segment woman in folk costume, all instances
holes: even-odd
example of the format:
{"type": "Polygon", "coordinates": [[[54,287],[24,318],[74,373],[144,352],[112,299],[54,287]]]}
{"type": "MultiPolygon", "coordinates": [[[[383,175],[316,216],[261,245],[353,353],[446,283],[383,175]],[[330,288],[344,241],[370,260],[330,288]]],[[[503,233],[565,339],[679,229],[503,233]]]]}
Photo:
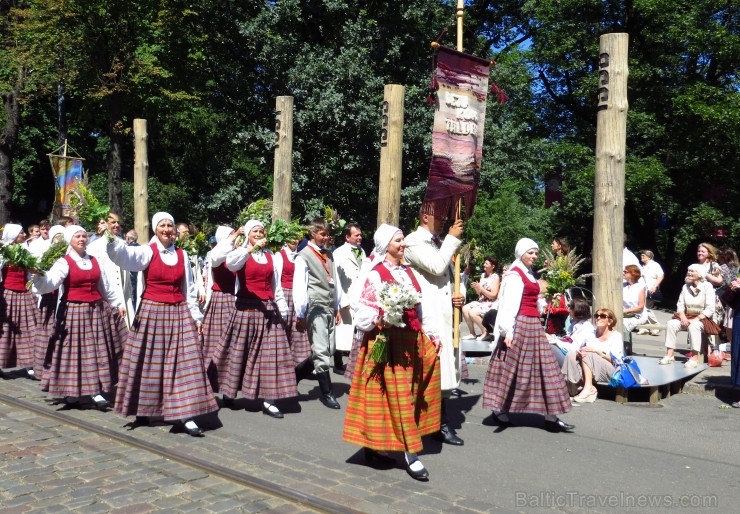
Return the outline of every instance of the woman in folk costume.
{"type": "MultiPolygon", "coordinates": [[[[36,340],[34,344],[34,368],[35,374],[38,379],[42,379],[44,367],[44,363],[46,359],[50,341],[54,331],[56,313],[59,297],[59,289],[54,290],[40,295],[39,306],[40,313],[39,320],[39,327],[36,340]]],[[[64,241],[64,236],[65,228],[60,225],[55,225],[49,228],[49,240],[52,246],[57,242],[64,241]]]]}
{"type": "Polygon", "coordinates": [[[228,254],[226,260],[227,269],[237,273],[237,286],[235,308],[222,338],[214,352],[209,371],[214,390],[223,394],[225,405],[232,406],[237,393],[241,391],[243,397],[249,399],[263,399],[262,412],[274,418],[284,418],[274,402],[279,399],[297,396],[294,362],[283,326],[283,317],[287,316],[287,306],[271,252],[265,249],[266,242],[263,224],[256,220],[249,220],[244,227],[245,243],[228,254]]]}
{"type": "MultiPolygon", "coordinates": [[[[26,286],[29,276],[27,269],[4,263],[0,260],[0,376],[3,368],[12,368],[19,367],[24,368],[28,378],[36,379],[34,368],[34,346],[38,331],[39,315],[35,296],[26,286]]],[[[4,228],[2,235],[2,246],[18,245],[23,244],[26,235],[21,225],[9,223],[4,228]]]]}
{"type": "Polygon", "coordinates": [[[234,311],[236,275],[226,267],[226,256],[233,248],[234,242],[242,230],[235,231],[231,227],[219,226],[216,230],[215,236],[217,244],[207,255],[209,273],[207,284],[210,288],[209,297],[206,305],[203,322],[202,335],[203,346],[202,350],[204,365],[208,368],[213,354],[227,327],[227,323],[234,311]]]}
{"type": "Polygon", "coordinates": [[[91,396],[97,409],[104,410],[110,403],[101,395],[111,390],[118,381],[118,369],[122,349],[114,335],[108,311],[109,304],[116,308],[124,305],[124,299],[117,296],[108,283],[97,260],[86,253],[88,237],[84,227],[72,225],[65,229],[64,238],[69,245],[68,254],[57,260],[49,271],[43,276],[34,276],[34,285],[41,294],[61,289],[61,296],[56,313],[53,335],[50,340],[41,387],[55,397],[64,397],[66,404],[77,404],[81,396],[91,396]],[[104,297],[108,303],[103,302],[104,297]]]}
{"type": "Polygon", "coordinates": [[[405,327],[384,325],[384,313],[379,304],[380,292],[386,283],[403,284],[421,294],[418,273],[403,264],[405,245],[403,232],[390,225],[384,224],[379,227],[374,236],[376,251],[381,256],[367,276],[361,295],[355,307],[356,326],[363,334],[363,341],[357,356],[348,402],[343,434],[344,441],[363,446],[366,460],[393,461],[384,451],[404,451],[406,470],[416,480],[428,480],[428,472],[416,454],[423,449],[422,436],[437,432],[440,428],[441,392],[439,361],[440,342],[436,330],[437,319],[424,317],[419,303],[413,308],[405,310],[403,316],[405,327]],[[376,362],[371,355],[380,329],[387,337],[387,361],[376,362]]]}
{"type": "Polygon", "coordinates": [[[499,305],[499,310],[494,328],[494,340],[497,345],[493,352],[485,378],[483,407],[492,410],[500,426],[505,427],[510,425],[508,412],[522,412],[543,414],[545,418],[545,428],[550,432],[570,431],[575,427],[558,419],[557,415],[570,411],[572,407],[564,379],[549,344],[541,323],[537,303],[540,287],[532,272],[532,268],[538,257],[540,247],[530,238],[522,238],[517,244],[515,250],[516,259],[503,279],[499,305]]]}
{"type": "Polygon", "coordinates": [[[295,268],[295,260],[298,241],[287,242],[278,253],[273,256],[275,269],[279,272],[280,281],[288,308],[288,313],[285,319],[285,329],[296,368],[296,377],[298,381],[309,376],[313,370],[311,345],[306,331],[300,332],[295,329],[295,311],[293,299],[292,285],[295,268]]]}
{"type": "Polygon", "coordinates": [[[145,286],[122,358],[115,407],[116,412],[125,416],[137,415],[136,424],[147,424],[150,417],[164,417],[165,421],[175,422],[175,431],[183,431],[195,437],[203,436],[202,430],[192,418],[216,411],[218,407],[206,377],[198,334],[202,320],[187,254],[175,246],[175,228],[173,216],[159,211],[152,219],[155,235],[149,245],[129,246],[119,237],[108,243],[108,255],[123,270],[142,272],[145,286]]]}

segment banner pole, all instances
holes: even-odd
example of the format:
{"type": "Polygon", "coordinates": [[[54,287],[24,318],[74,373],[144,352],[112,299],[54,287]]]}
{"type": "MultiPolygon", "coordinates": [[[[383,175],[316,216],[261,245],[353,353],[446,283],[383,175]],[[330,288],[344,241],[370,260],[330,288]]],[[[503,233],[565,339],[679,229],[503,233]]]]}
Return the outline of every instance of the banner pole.
{"type": "MultiPolygon", "coordinates": [[[[463,52],[463,24],[464,0],[457,0],[456,12],[457,24],[457,50],[463,52]]],[[[460,335],[459,331],[461,312],[461,307],[453,307],[453,347],[457,350],[460,346],[460,335]]],[[[453,296],[460,296],[460,257],[459,252],[455,255],[454,278],[454,283],[453,296]]],[[[456,207],[456,219],[460,219],[461,214],[462,199],[458,199],[456,207]]]]}

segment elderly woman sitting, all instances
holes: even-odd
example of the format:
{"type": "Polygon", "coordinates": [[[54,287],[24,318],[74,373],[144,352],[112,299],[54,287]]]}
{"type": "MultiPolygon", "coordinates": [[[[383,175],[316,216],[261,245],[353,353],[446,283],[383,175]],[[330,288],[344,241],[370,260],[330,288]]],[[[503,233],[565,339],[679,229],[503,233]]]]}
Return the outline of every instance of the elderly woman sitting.
{"type": "Polygon", "coordinates": [[[561,369],[570,390],[576,389],[578,385],[582,384],[581,392],[572,398],[575,403],[593,403],[597,397],[597,390],[594,384],[598,382],[608,382],[615,371],[612,361],[612,357],[623,358],[623,341],[620,333],[613,330],[616,324],[616,315],[609,309],[598,309],[594,315],[595,331],[585,346],[574,352],[569,352],[561,369]]]}
{"type": "Polygon", "coordinates": [[[674,355],[676,346],[676,336],[679,331],[688,331],[688,340],[694,354],[684,365],[685,368],[696,368],[698,363],[697,359],[701,348],[701,339],[704,332],[704,319],[712,319],[715,307],[715,292],[713,286],[705,280],[705,270],[701,264],[692,264],[688,268],[684,286],[681,291],[678,301],[676,315],[666,324],[666,355],[660,359],[659,364],[669,364],[675,361],[674,355]]]}

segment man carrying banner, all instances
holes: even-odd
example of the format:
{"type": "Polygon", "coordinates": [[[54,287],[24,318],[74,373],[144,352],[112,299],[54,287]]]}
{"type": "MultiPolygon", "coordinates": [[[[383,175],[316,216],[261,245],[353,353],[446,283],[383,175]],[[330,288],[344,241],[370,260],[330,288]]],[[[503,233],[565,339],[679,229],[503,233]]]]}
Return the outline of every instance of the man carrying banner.
{"type": "Polygon", "coordinates": [[[458,387],[461,375],[461,350],[453,348],[453,306],[461,308],[464,301],[463,295],[453,296],[451,261],[461,243],[463,224],[461,219],[457,219],[450,228],[446,237],[440,243],[439,236],[444,227],[445,218],[427,213],[422,210],[418,229],[406,237],[405,259],[422,276],[422,311],[424,316],[432,316],[439,320],[440,338],[442,342],[439,354],[442,393],[441,428],[434,436],[439,441],[453,445],[461,445],[465,443],[448,424],[446,400],[450,398],[452,390],[458,387]]]}

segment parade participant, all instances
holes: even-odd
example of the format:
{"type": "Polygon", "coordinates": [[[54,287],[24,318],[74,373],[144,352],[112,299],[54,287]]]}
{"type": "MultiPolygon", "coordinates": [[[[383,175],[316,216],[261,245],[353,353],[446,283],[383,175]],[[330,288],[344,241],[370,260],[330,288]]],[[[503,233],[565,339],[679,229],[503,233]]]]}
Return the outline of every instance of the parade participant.
{"type": "MultiPolygon", "coordinates": [[[[197,255],[189,255],[189,260],[193,276],[197,294],[198,304],[203,305],[206,299],[206,291],[203,278],[201,261],[197,255]]],[[[177,237],[178,240],[187,240],[191,237],[190,224],[181,222],[176,225],[177,237]]]]}
{"type": "MultiPolygon", "coordinates": [[[[133,286],[130,273],[123,270],[112,261],[107,253],[107,237],[99,237],[89,242],[87,249],[87,253],[96,258],[104,274],[110,287],[114,289],[117,296],[124,299],[124,304],[119,308],[111,312],[113,325],[116,329],[123,344],[127,337],[127,328],[130,328],[135,315],[133,286]]],[[[111,210],[104,221],[106,229],[116,238],[120,240],[121,232],[120,215],[111,210]]],[[[136,290],[141,291],[143,287],[139,284],[136,290]]]]}
{"type": "Polygon", "coordinates": [[[442,243],[438,247],[439,235],[444,227],[445,219],[422,211],[418,228],[406,238],[405,260],[422,276],[422,307],[426,316],[435,316],[439,319],[441,345],[440,360],[442,399],[440,431],[434,436],[438,441],[453,445],[464,445],[463,441],[449,424],[447,413],[447,401],[460,382],[463,356],[460,348],[455,349],[453,342],[453,307],[462,307],[465,297],[460,295],[453,298],[452,276],[453,272],[450,263],[460,245],[463,228],[462,220],[458,219],[453,223],[442,243]]]}
{"type": "Polygon", "coordinates": [[[27,248],[37,239],[40,237],[40,230],[39,225],[34,224],[27,227],[27,237],[24,243],[27,248]]]}
{"type": "Polygon", "coordinates": [[[243,245],[229,252],[226,258],[226,267],[237,275],[236,304],[223,336],[214,351],[209,371],[214,391],[223,393],[224,403],[228,406],[232,405],[237,392],[241,391],[243,397],[249,399],[263,399],[262,412],[271,417],[280,419],[284,416],[275,404],[276,400],[297,396],[296,379],[293,359],[283,325],[282,317],[287,315],[287,306],[274,264],[272,254],[266,247],[264,226],[260,221],[252,219],[244,226],[245,241],[243,245]]]}
{"type": "Polygon", "coordinates": [[[557,415],[571,411],[571,404],[563,376],[552,352],[540,320],[540,314],[536,304],[541,289],[531,270],[538,257],[539,249],[537,243],[527,237],[518,241],[515,250],[516,259],[503,278],[498,313],[494,330],[494,339],[497,343],[490,360],[484,383],[483,407],[492,410],[499,424],[504,427],[510,424],[508,412],[544,414],[546,429],[551,432],[570,431],[575,427],[558,419],[557,415]]]}
{"type": "Polygon", "coordinates": [[[126,245],[123,240],[109,236],[108,253],[112,260],[124,270],[142,272],[145,287],[123,356],[119,376],[115,406],[116,412],[125,416],[137,415],[136,425],[147,424],[151,417],[163,416],[165,420],[175,422],[175,431],[184,431],[195,437],[203,436],[202,430],[192,418],[215,411],[218,407],[206,377],[198,335],[202,318],[198,305],[187,253],[175,247],[175,226],[172,216],[164,212],[157,212],[152,219],[155,234],[150,244],[135,247],[126,245]]]}
{"type": "MultiPolygon", "coordinates": [[[[142,286],[140,283],[139,274],[138,272],[129,272],[132,292],[132,300],[134,311],[138,308],[142,286]]],[[[125,241],[128,246],[139,246],[137,230],[131,229],[125,234],[125,241]]]]}
{"type": "Polygon", "coordinates": [[[49,236],[49,232],[51,225],[50,221],[48,219],[44,219],[39,222],[39,236],[32,242],[28,244],[28,250],[35,258],[40,258],[43,254],[51,245],[51,240],[49,236]]]}
{"type": "MultiPolygon", "coordinates": [[[[59,296],[59,292],[57,288],[55,290],[42,294],[39,303],[40,314],[38,331],[36,340],[34,344],[34,370],[37,378],[42,379],[45,362],[50,341],[54,331],[56,313],[59,296]]],[[[65,228],[60,225],[53,225],[48,232],[51,246],[60,241],[64,241],[64,236],[65,228]]]]}
{"type": "Polygon", "coordinates": [[[295,329],[295,306],[293,298],[293,280],[295,268],[296,251],[298,240],[287,242],[281,250],[273,256],[275,269],[279,274],[284,296],[288,307],[288,313],[284,320],[284,326],[294,361],[297,381],[313,376],[313,367],[311,345],[306,331],[299,331],[295,329]]]}
{"type": "MultiPolygon", "coordinates": [[[[28,378],[35,379],[34,364],[34,345],[37,334],[39,319],[39,313],[33,293],[27,289],[26,285],[29,277],[25,269],[4,263],[0,259],[0,375],[3,368],[11,368],[18,367],[25,368],[28,378]]],[[[4,226],[2,234],[2,245],[8,246],[17,244],[22,245],[26,235],[21,225],[9,223],[4,226]]]]}
{"type": "Polygon", "coordinates": [[[342,375],[345,371],[342,356],[343,352],[351,350],[354,333],[353,317],[350,307],[350,290],[354,281],[358,279],[362,262],[367,257],[362,247],[362,233],[361,228],[358,224],[352,223],[345,226],[343,230],[344,244],[332,252],[337,267],[342,293],[342,299],[340,307],[340,321],[336,328],[336,350],[334,354],[334,373],[342,375]]]}
{"type": "Polygon", "coordinates": [[[421,294],[421,277],[403,262],[405,244],[403,232],[390,225],[382,224],[373,236],[377,247],[387,246],[384,259],[377,263],[368,275],[360,297],[355,306],[355,323],[363,339],[358,355],[349,396],[343,434],[344,441],[363,446],[366,460],[391,461],[390,457],[382,452],[403,450],[408,474],[418,480],[427,480],[429,474],[417,455],[423,448],[422,436],[439,431],[441,396],[438,355],[440,342],[436,329],[437,318],[427,316],[419,303],[404,312],[404,327],[393,326],[384,322],[384,313],[378,302],[383,284],[394,283],[403,284],[421,294]],[[371,355],[381,329],[387,340],[387,361],[375,361],[371,355]]]}
{"type": "Polygon", "coordinates": [[[293,294],[296,318],[296,331],[308,331],[308,337],[311,344],[315,378],[319,381],[320,391],[320,401],[328,408],[339,409],[340,405],[335,398],[329,371],[331,358],[335,349],[335,326],[339,317],[338,312],[341,301],[342,290],[338,286],[339,280],[337,270],[332,255],[323,247],[327,243],[329,227],[325,219],[317,218],[309,224],[309,241],[305,248],[299,252],[295,260],[295,268],[293,280],[293,294]]]}
{"type": "Polygon", "coordinates": [[[208,368],[214,351],[224,334],[229,320],[232,316],[234,310],[236,277],[235,273],[226,267],[226,256],[233,250],[234,242],[239,235],[243,234],[243,227],[236,231],[230,227],[220,225],[216,230],[217,245],[207,255],[207,266],[208,271],[206,284],[209,291],[207,298],[202,327],[202,350],[204,365],[208,368]]]}
{"type": "Polygon", "coordinates": [[[50,341],[41,384],[42,389],[55,397],[64,397],[66,404],[78,404],[81,396],[90,396],[98,409],[105,410],[109,404],[103,394],[110,391],[118,381],[118,370],[122,348],[118,339],[114,337],[109,315],[109,304],[115,308],[123,305],[123,297],[118,295],[115,289],[109,287],[106,276],[95,258],[86,253],[88,237],[84,227],[72,225],[65,229],[64,239],[70,246],[67,255],[57,260],[49,271],[43,276],[34,276],[34,284],[41,294],[55,291],[62,286],[61,297],[57,308],[53,333],[50,341]]]}

